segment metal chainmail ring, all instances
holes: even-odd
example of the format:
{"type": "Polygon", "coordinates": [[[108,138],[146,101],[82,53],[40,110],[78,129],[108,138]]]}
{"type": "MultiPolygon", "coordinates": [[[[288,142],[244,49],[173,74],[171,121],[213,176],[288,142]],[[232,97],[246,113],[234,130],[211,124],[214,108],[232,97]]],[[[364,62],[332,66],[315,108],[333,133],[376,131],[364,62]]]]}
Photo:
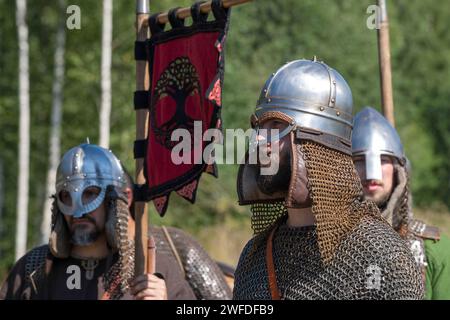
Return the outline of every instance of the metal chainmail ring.
{"type": "Polygon", "coordinates": [[[25,271],[25,281],[30,283],[35,293],[37,294],[39,287],[38,283],[42,276],[44,275],[45,263],[48,251],[48,247],[49,246],[46,245],[35,248],[29,252],[26,258],[25,271]]]}
{"type": "Polygon", "coordinates": [[[119,241],[119,257],[117,261],[105,274],[104,279],[103,277],[105,292],[110,300],[120,299],[129,288],[129,283],[134,276],[134,244],[132,240],[128,239],[128,222],[129,210],[126,202],[120,199],[114,199],[108,198],[107,204],[108,214],[115,214],[117,218],[115,229],[118,241],[119,241]]]}
{"type": "MultiPolygon", "coordinates": [[[[312,141],[302,141],[300,145],[304,158],[308,176],[310,196],[313,202],[313,212],[316,217],[320,250],[325,261],[330,261],[333,255],[334,250],[344,235],[352,230],[364,214],[370,214],[380,219],[377,207],[362,200],[362,189],[350,156],[318,144],[312,141]]],[[[258,234],[267,231],[278,220],[287,214],[287,209],[282,201],[273,203],[259,203],[251,205],[252,216],[251,220],[254,233],[258,234]]]]}
{"type": "MultiPolygon", "coordinates": [[[[355,228],[343,238],[334,253],[333,259],[329,263],[325,263],[319,247],[318,231],[316,226],[293,228],[280,221],[273,239],[273,260],[277,283],[281,297],[286,300],[313,299],[326,300],[379,299],[423,299],[423,283],[418,269],[408,249],[386,222],[381,221],[369,213],[363,216],[355,228]]],[[[267,269],[266,248],[268,232],[257,235],[251,239],[242,252],[235,275],[234,300],[268,300],[272,299],[269,283],[269,273],[267,269]]],[[[351,211],[360,208],[360,203],[351,207],[351,211]]]]}
{"type": "MultiPolygon", "coordinates": [[[[308,175],[310,196],[313,202],[312,209],[317,221],[316,226],[297,228],[290,228],[280,219],[277,223],[279,227],[273,238],[273,259],[276,272],[277,285],[283,298],[288,300],[295,299],[423,299],[423,285],[420,273],[408,249],[400,239],[398,235],[382,218],[376,205],[370,201],[364,201],[361,183],[350,156],[310,141],[302,141],[301,146],[308,175]],[[379,281],[368,281],[378,274],[379,281]]],[[[269,211],[266,217],[263,212],[254,212],[254,225],[265,226],[246,246],[241,255],[235,275],[234,299],[271,299],[266,260],[266,246],[271,224],[277,214],[263,205],[264,209],[269,211]]]]}
{"type": "MultiPolygon", "coordinates": [[[[199,245],[197,241],[188,234],[179,229],[168,227],[166,229],[170,237],[182,263],[186,279],[198,300],[222,300],[231,299],[232,294],[230,289],[226,282],[223,274],[216,262],[212,260],[204,249],[199,245]]],[[[151,227],[150,232],[155,237],[155,241],[159,252],[166,255],[171,260],[174,265],[177,264],[177,260],[171,247],[162,229],[158,227],[151,227]]]]}

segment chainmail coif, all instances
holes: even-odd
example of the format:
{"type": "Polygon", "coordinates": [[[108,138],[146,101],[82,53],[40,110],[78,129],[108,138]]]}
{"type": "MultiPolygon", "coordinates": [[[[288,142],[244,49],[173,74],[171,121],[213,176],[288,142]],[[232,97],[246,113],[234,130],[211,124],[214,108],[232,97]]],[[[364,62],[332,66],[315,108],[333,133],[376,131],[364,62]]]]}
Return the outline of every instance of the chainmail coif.
{"type": "Polygon", "coordinates": [[[110,299],[113,300],[121,299],[129,289],[130,283],[134,276],[134,266],[135,250],[134,241],[128,238],[128,221],[129,211],[127,203],[119,199],[107,199],[107,207],[110,215],[114,215],[114,230],[118,247],[118,259],[105,274],[103,278],[104,284],[104,289],[110,293],[110,299]]]}
{"type": "Polygon", "coordinates": [[[382,217],[386,219],[407,243],[414,257],[417,264],[422,271],[424,282],[426,277],[427,259],[425,249],[424,239],[421,235],[421,231],[425,230],[427,227],[425,223],[419,220],[414,219],[412,209],[412,199],[409,186],[409,177],[408,170],[400,164],[396,163],[394,164],[395,180],[395,185],[390,197],[386,203],[380,207],[382,217]]]}
{"type": "Polygon", "coordinates": [[[402,228],[407,228],[413,217],[411,205],[411,198],[409,184],[409,176],[407,170],[399,163],[394,164],[395,180],[395,186],[389,199],[380,209],[382,217],[386,219],[398,233],[402,228]]]}
{"type": "MultiPolygon", "coordinates": [[[[359,178],[353,164],[351,157],[311,141],[304,141],[300,144],[295,144],[293,148],[298,148],[293,152],[301,152],[304,158],[308,179],[308,187],[312,201],[312,210],[317,222],[317,231],[320,251],[324,260],[329,261],[332,257],[334,249],[339,243],[340,239],[356,225],[363,215],[368,214],[381,221],[378,209],[374,203],[363,200],[363,193],[359,178]]],[[[266,231],[281,217],[287,215],[287,210],[283,202],[275,202],[270,204],[260,203],[252,205],[252,226],[256,234],[266,231]]]]}
{"type": "MultiPolygon", "coordinates": [[[[316,219],[314,230],[306,233],[301,229],[290,229],[281,227],[275,234],[273,251],[278,285],[284,297],[291,299],[362,299],[421,298],[423,290],[419,272],[410,253],[404,243],[389,225],[383,221],[375,204],[364,200],[360,181],[350,156],[310,141],[301,141],[303,143],[294,145],[294,152],[301,151],[304,157],[313,212],[316,219]],[[383,279],[380,290],[366,290],[368,276],[365,272],[373,271],[371,266],[380,270],[383,279]]],[[[241,256],[236,273],[234,299],[270,299],[265,258],[266,239],[271,228],[287,214],[287,210],[279,203],[254,205],[252,209],[253,214],[252,225],[257,227],[255,231],[256,236],[248,243],[241,256]]]]}

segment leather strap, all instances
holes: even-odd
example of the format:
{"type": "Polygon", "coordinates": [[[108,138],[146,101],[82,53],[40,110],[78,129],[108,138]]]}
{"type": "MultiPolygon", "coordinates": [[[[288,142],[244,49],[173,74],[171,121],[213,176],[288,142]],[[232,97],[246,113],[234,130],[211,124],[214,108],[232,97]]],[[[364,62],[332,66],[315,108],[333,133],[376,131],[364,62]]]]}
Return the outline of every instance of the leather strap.
{"type": "Polygon", "coordinates": [[[267,238],[266,255],[266,261],[268,276],[270,292],[271,294],[272,300],[281,300],[280,293],[277,284],[275,269],[273,258],[273,237],[275,232],[277,228],[273,228],[269,235],[268,240],[267,238]]]}
{"type": "Polygon", "coordinates": [[[182,262],[182,261],[178,252],[167,229],[165,226],[162,226],[162,228],[163,232],[172,251],[176,259],[184,278],[186,277],[184,268],[182,262]]]}

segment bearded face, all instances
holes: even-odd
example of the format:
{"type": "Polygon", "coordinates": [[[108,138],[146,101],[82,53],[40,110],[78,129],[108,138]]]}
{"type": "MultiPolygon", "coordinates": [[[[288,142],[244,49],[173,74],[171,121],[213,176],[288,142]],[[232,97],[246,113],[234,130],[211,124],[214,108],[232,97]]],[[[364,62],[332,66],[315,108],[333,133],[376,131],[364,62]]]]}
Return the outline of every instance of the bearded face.
{"type": "Polygon", "coordinates": [[[365,160],[363,156],[358,156],[353,159],[357,171],[360,177],[362,186],[363,186],[363,191],[366,199],[372,201],[376,203],[378,207],[382,207],[389,199],[393,190],[394,184],[394,161],[391,157],[387,156],[381,156],[381,162],[382,180],[366,179],[365,166],[365,160]]]}
{"type": "MultiPolygon", "coordinates": [[[[258,149],[258,169],[254,171],[256,181],[259,191],[269,196],[283,197],[284,196],[288,204],[294,208],[303,208],[310,207],[312,203],[309,193],[308,184],[307,171],[302,148],[299,140],[295,136],[295,128],[292,124],[277,118],[269,118],[258,123],[256,140],[258,149]],[[295,181],[292,181],[293,168],[295,168],[295,181]],[[289,188],[292,182],[292,189],[289,188]]],[[[253,147],[252,152],[256,151],[253,147]]]]}
{"type": "Polygon", "coordinates": [[[80,219],[72,219],[70,227],[71,237],[71,242],[76,245],[82,246],[86,246],[91,244],[95,242],[103,231],[96,223],[95,219],[88,215],[86,215],[80,219]]]}
{"type": "Polygon", "coordinates": [[[262,175],[260,170],[258,171],[258,175],[256,180],[259,188],[262,192],[268,195],[272,195],[276,192],[287,192],[291,176],[291,157],[289,152],[284,151],[279,157],[272,157],[275,159],[272,161],[279,161],[278,166],[278,170],[275,174],[271,175],[262,175]]]}
{"type": "MultiPolygon", "coordinates": [[[[86,214],[79,218],[75,218],[72,216],[64,215],[71,237],[71,241],[74,245],[83,246],[89,245],[95,242],[104,231],[105,227],[105,218],[106,212],[104,202],[101,205],[91,212],[86,214]]],[[[82,199],[84,204],[91,202],[99,195],[100,189],[96,187],[88,187],[83,193],[82,199]]],[[[71,205],[72,200],[69,193],[65,191],[61,191],[59,195],[61,201],[67,205],[71,205]]]]}

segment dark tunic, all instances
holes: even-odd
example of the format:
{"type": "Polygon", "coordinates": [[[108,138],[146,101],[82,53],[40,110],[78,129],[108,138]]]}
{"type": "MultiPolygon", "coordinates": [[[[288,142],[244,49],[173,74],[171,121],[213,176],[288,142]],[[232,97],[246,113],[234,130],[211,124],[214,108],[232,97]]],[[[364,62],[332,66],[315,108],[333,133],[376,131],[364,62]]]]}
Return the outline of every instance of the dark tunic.
{"type": "MultiPolygon", "coordinates": [[[[73,258],[59,259],[52,256],[48,251],[48,246],[43,246],[34,249],[29,252],[16,263],[7,278],[0,291],[0,299],[24,300],[33,299],[37,299],[44,300],[48,299],[65,300],[94,300],[99,299],[99,288],[102,288],[101,278],[112,263],[106,259],[99,260],[97,265],[93,271],[93,276],[87,276],[87,271],[83,265],[82,260],[73,258]],[[29,267],[38,265],[40,263],[32,262],[37,259],[45,263],[45,257],[47,257],[47,262],[51,260],[51,268],[48,273],[45,272],[45,265],[41,268],[37,268],[29,267]],[[48,276],[40,276],[36,273],[48,274],[48,276]],[[74,279],[76,273],[81,276],[74,279]]],[[[189,285],[184,279],[177,266],[170,263],[171,260],[164,254],[157,252],[156,259],[156,271],[165,279],[167,290],[169,300],[191,300],[195,299],[195,295],[189,285]]],[[[128,294],[124,299],[133,299],[128,294]]]]}

